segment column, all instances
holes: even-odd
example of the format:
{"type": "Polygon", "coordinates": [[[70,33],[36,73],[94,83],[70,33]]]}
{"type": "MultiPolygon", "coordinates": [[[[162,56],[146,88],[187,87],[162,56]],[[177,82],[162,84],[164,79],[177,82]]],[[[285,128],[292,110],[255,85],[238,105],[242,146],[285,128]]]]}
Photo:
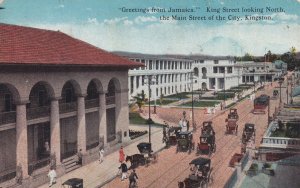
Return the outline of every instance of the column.
{"type": "Polygon", "coordinates": [[[106,147],[107,143],[107,133],[106,116],[106,101],[105,94],[104,92],[99,94],[99,119],[100,117],[99,124],[99,134],[100,142],[103,142],[103,146],[106,147]]]}
{"type": "Polygon", "coordinates": [[[81,148],[83,154],[84,153],[86,152],[86,129],[85,112],[85,108],[84,95],[82,95],[77,97],[77,107],[78,105],[77,113],[78,127],[77,138],[77,142],[78,152],[81,148]]]}
{"type": "Polygon", "coordinates": [[[26,109],[26,103],[28,102],[23,102],[23,101],[16,105],[16,165],[21,167],[22,169],[22,174],[23,178],[25,178],[29,176],[28,173],[28,147],[27,132],[27,128],[26,109]]]}
{"type": "Polygon", "coordinates": [[[51,110],[50,119],[51,137],[50,145],[51,149],[51,154],[55,154],[56,160],[56,164],[59,165],[61,160],[60,141],[60,129],[59,110],[59,105],[58,98],[55,98],[51,100],[51,110]]]}

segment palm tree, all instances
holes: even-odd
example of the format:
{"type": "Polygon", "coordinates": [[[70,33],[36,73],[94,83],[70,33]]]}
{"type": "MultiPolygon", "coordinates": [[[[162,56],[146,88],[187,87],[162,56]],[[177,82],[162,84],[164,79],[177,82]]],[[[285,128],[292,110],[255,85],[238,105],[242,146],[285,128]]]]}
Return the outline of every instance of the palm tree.
{"type": "Polygon", "coordinates": [[[133,97],[136,101],[134,102],[138,105],[139,109],[139,112],[142,112],[142,109],[141,109],[145,102],[145,94],[141,93],[137,94],[137,95],[133,97]]]}

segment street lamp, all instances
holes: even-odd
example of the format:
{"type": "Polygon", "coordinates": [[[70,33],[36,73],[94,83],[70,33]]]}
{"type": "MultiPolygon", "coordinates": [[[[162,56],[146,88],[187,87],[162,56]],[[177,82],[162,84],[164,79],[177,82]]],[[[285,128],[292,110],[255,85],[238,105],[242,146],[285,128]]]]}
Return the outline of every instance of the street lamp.
{"type": "Polygon", "coordinates": [[[193,80],[194,80],[193,77],[193,72],[191,72],[191,79],[192,93],[192,123],[193,129],[195,132],[194,127],[194,107],[193,92],[193,83],[194,85],[193,80]]]}
{"type": "Polygon", "coordinates": [[[278,82],[280,86],[280,106],[282,102],[281,88],[283,82],[281,78],[280,78],[278,82]]]}
{"type": "Polygon", "coordinates": [[[151,124],[153,124],[153,122],[151,118],[151,112],[150,103],[151,87],[150,88],[153,76],[152,75],[148,75],[148,84],[147,82],[148,86],[148,95],[149,93],[148,100],[148,104],[149,116],[147,122],[147,123],[149,126],[149,132],[148,130],[149,134],[149,143],[151,143],[151,124]]]}

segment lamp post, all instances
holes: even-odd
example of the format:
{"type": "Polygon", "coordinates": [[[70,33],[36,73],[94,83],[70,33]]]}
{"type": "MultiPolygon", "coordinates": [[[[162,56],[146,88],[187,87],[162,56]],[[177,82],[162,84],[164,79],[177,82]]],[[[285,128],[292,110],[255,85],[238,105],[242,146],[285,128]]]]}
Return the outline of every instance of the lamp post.
{"type": "Polygon", "coordinates": [[[149,116],[147,121],[149,128],[149,132],[148,130],[149,134],[149,143],[151,143],[151,125],[153,122],[151,118],[151,111],[150,104],[151,88],[151,84],[153,76],[152,75],[148,75],[148,95],[149,93],[148,99],[149,97],[148,102],[148,106],[149,114],[148,114],[149,116]]]}
{"type": "Polygon", "coordinates": [[[225,65],[224,67],[224,79],[223,77],[224,81],[223,84],[223,88],[224,102],[224,109],[225,107],[226,98],[225,89],[225,65]]]}
{"type": "Polygon", "coordinates": [[[192,94],[192,125],[194,129],[194,107],[193,92],[193,72],[191,72],[191,78],[190,76],[191,80],[192,94]]]}
{"type": "Polygon", "coordinates": [[[282,102],[281,88],[282,84],[282,82],[283,82],[280,78],[278,82],[280,86],[280,106],[282,102]]]}

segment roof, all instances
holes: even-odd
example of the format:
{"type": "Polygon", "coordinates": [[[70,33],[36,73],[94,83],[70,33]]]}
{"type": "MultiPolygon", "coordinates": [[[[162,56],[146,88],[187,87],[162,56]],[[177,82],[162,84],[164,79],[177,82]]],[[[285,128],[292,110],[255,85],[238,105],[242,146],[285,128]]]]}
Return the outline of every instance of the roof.
{"type": "Polygon", "coordinates": [[[189,164],[199,165],[202,166],[207,164],[210,163],[211,160],[206,158],[198,157],[200,158],[197,158],[191,161],[189,164]]]}
{"type": "Polygon", "coordinates": [[[68,185],[74,187],[72,186],[80,187],[77,185],[83,185],[83,179],[76,178],[73,178],[69,179],[62,184],[63,185],[68,185]]]}
{"type": "Polygon", "coordinates": [[[286,63],[281,60],[277,60],[272,63],[274,63],[276,68],[278,69],[282,69],[283,67],[287,65],[286,63]]]}
{"type": "Polygon", "coordinates": [[[131,61],[113,54],[84,42],[59,31],[54,31],[34,28],[28,27],[5,24],[0,24],[0,64],[23,64],[27,65],[31,64],[36,65],[83,65],[107,67],[123,67],[130,68],[143,66],[143,64],[131,61]]]}
{"type": "Polygon", "coordinates": [[[180,132],[179,135],[188,135],[193,133],[190,131],[183,131],[185,132],[180,132]]]}

